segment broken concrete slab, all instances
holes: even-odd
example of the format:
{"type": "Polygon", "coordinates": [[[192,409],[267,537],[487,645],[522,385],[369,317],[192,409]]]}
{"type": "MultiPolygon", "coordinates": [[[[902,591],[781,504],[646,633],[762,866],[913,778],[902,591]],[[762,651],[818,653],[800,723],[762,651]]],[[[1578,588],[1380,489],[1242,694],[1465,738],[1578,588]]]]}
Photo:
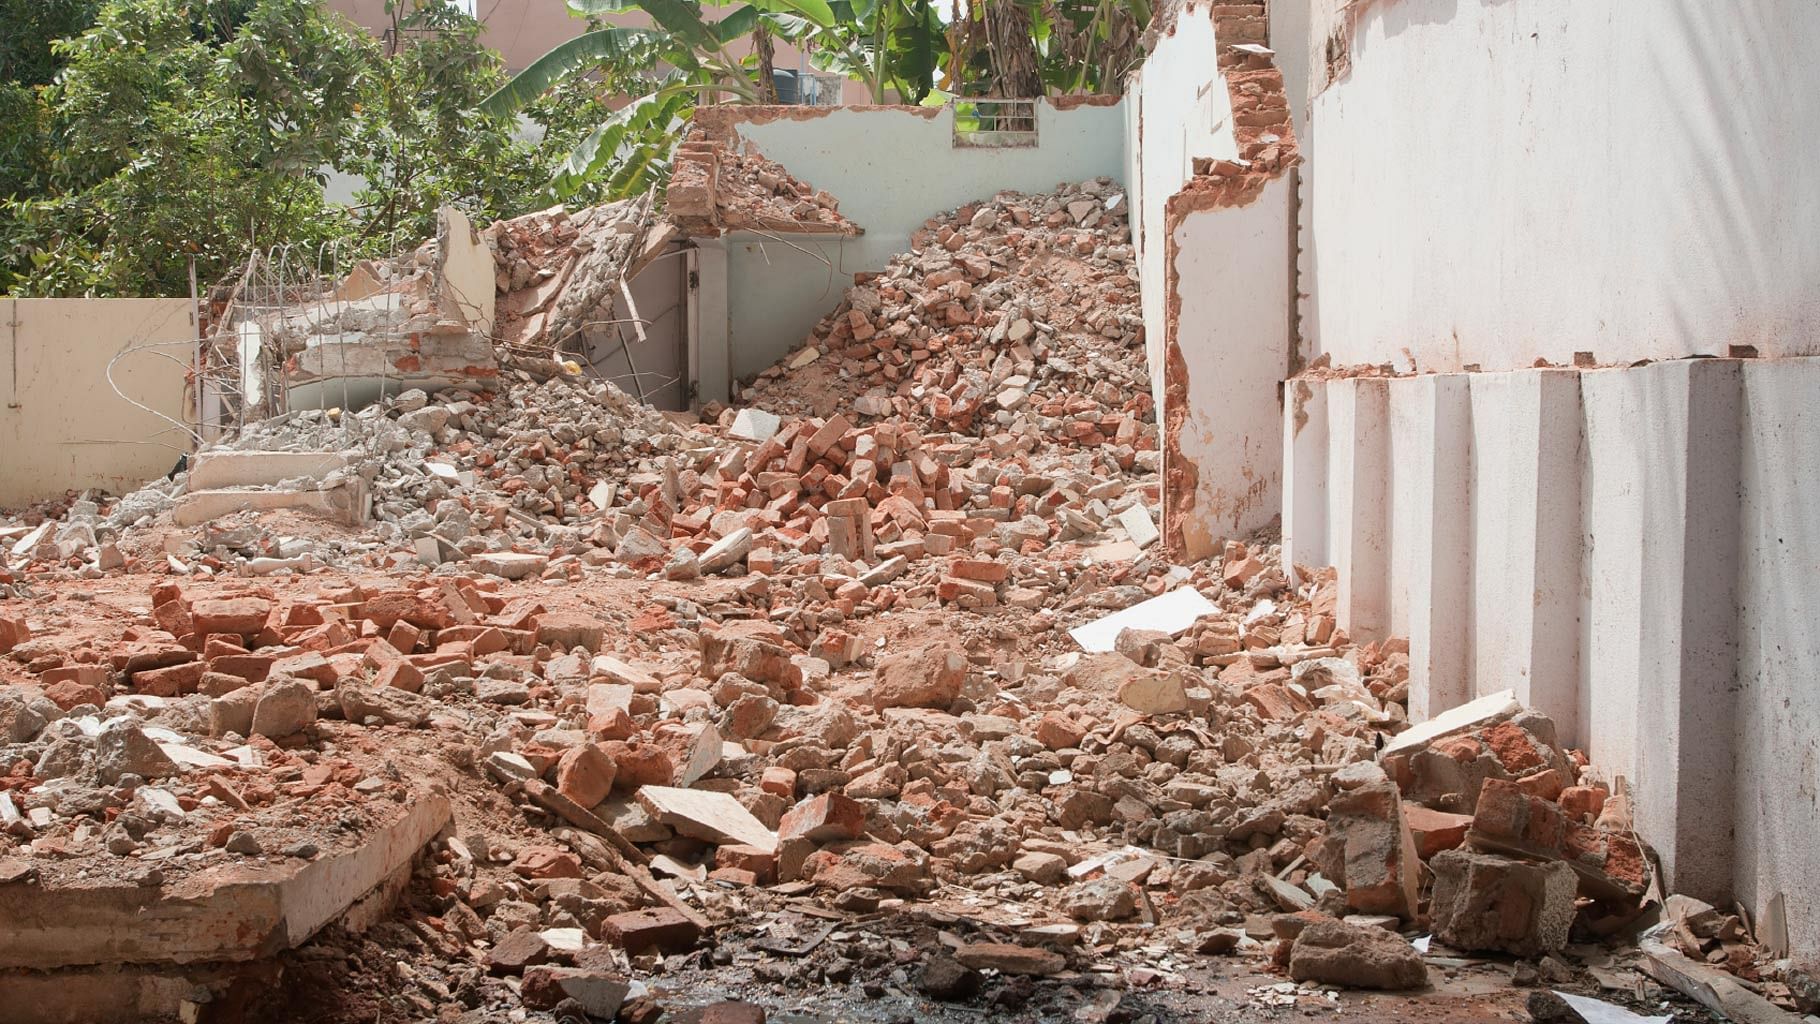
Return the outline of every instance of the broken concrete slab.
{"type": "Polygon", "coordinates": [[[403,805],[372,803],[370,810],[392,809],[392,816],[348,849],[328,851],[310,861],[230,862],[161,887],[102,877],[55,885],[15,885],[0,887],[0,915],[10,926],[0,930],[0,968],[43,970],[109,964],[183,964],[256,960],[299,945],[404,866],[449,822],[452,807],[445,797],[425,793],[403,805]]]}
{"type": "Polygon", "coordinates": [[[1662,943],[1646,939],[1640,945],[1643,971],[1657,981],[1687,996],[1718,1015],[1737,1024],[1799,1024],[1801,1018],[1774,1005],[1722,970],[1693,960],[1662,943]]]}
{"type": "Polygon", "coordinates": [[[1121,611],[1070,630],[1069,634],[1084,651],[1098,653],[1114,651],[1118,635],[1126,629],[1154,630],[1172,636],[1186,631],[1199,619],[1218,612],[1217,606],[1193,587],[1182,587],[1160,596],[1143,601],[1121,611]]]}
{"type": "Polygon", "coordinates": [[[1450,709],[1402,732],[1385,744],[1379,754],[1380,760],[1401,753],[1409,753],[1442,738],[1484,727],[1522,712],[1523,707],[1515,698],[1514,690],[1508,689],[1473,700],[1450,709]]]}
{"type": "Polygon", "coordinates": [[[350,464],[350,457],[346,453],[328,452],[249,451],[215,450],[196,454],[189,463],[188,488],[193,491],[246,487],[273,486],[289,480],[304,479],[321,480],[350,464]]]}
{"type": "Polygon", "coordinates": [[[648,785],[637,790],[636,799],[654,817],[680,834],[708,842],[746,845],[770,852],[777,850],[779,838],[731,795],[727,793],[648,785]]]}
{"type": "Polygon", "coordinates": [[[747,408],[739,411],[728,431],[729,435],[735,438],[762,443],[776,434],[781,424],[781,417],[758,408],[747,408]]]}
{"type": "Polygon", "coordinates": [[[1148,509],[1140,504],[1126,509],[1118,514],[1115,518],[1124,529],[1131,542],[1141,549],[1149,547],[1159,539],[1160,533],[1148,509]]]}
{"type": "Polygon", "coordinates": [[[370,502],[364,486],[355,482],[345,479],[331,487],[309,491],[228,489],[191,491],[179,498],[171,513],[173,525],[186,527],[200,525],[236,512],[292,510],[316,515],[344,525],[359,526],[368,520],[370,502]]]}

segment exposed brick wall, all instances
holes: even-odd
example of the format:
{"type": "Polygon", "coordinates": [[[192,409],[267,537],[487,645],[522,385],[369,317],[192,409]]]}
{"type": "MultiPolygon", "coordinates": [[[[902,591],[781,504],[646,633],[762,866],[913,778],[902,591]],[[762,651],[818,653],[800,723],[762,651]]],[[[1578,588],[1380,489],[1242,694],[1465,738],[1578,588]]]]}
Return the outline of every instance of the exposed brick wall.
{"type": "Polygon", "coordinates": [[[1267,50],[1268,18],[1264,1],[1205,5],[1191,1],[1175,5],[1159,20],[1160,31],[1172,33],[1178,20],[1207,9],[1214,22],[1218,65],[1228,88],[1238,158],[1234,160],[1195,159],[1191,180],[1166,202],[1164,235],[1167,299],[1163,365],[1164,542],[1173,553],[1184,553],[1183,525],[1194,506],[1198,469],[1179,447],[1188,418],[1187,363],[1178,346],[1181,299],[1176,273],[1176,229],[1189,215],[1206,210],[1244,206],[1255,200],[1268,183],[1293,168],[1300,159],[1282,75],[1267,50]]]}
{"type": "Polygon", "coordinates": [[[665,204],[669,217],[690,236],[717,236],[725,231],[756,230],[779,233],[862,234],[862,229],[839,214],[838,199],[796,178],[781,165],[762,156],[751,143],[740,138],[736,125],[778,119],[770,112],[802,109],[824,110],[829,108],[756,107],[712,107],[697,109],[694,124],[676,152],[665,204]]]}

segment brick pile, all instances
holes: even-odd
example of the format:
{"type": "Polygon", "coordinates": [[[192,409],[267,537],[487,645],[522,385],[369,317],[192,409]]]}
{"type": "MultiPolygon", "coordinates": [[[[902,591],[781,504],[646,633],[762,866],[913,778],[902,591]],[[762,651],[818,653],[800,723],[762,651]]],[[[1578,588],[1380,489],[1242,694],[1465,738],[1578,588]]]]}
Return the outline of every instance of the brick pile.
{"type": "Polygon", "coordinates": [[[687,236],[714,237],[728,231],[753,231],[790,234],[860,235],[864,230],[839,213],[837,198],[793,176],[785,167],[764,157],[752,143],[732,137],[732,133],[719,133],[698,122],[688,138],[678,147],[672,177],[666,193],[666,213],[687,236]]]}

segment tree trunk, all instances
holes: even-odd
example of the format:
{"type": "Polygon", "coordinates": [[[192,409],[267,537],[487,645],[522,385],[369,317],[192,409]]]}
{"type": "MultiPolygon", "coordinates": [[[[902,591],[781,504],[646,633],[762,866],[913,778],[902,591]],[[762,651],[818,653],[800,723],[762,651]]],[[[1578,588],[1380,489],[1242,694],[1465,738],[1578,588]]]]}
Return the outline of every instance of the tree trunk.
{"type": "Polygon", "coordinates": [[[774,73],[774,49],[771,35],[767,27],[761,23],[753,31],[754,48],[758,59],[758,68],[757,99],[760,104],[777,104],[778,98],[774,73]]]}
{"type": "Polygon", "coordinates": [[[989,45],[988,54],[991,70],[991,94],[1008,99],[1027,99],[1041,97],[1044,93],[1032,24],[1028,12],[1015,0],[985,0],[982,10],[989,45]]]}

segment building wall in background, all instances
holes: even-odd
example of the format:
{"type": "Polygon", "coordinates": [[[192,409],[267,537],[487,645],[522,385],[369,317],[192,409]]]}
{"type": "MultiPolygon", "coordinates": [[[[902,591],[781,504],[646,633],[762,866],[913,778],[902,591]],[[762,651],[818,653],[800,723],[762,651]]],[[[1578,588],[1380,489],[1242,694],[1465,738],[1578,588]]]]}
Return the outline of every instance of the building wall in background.
{"type": "Polygon", "coordinates": [[[191,445],[187,430],[170,420],[193,423],[196,418],[186,399],[186,375],[194,360],[195,332],[190,299],[0,299],[0,508],[16,508],[74,490],[101,488],[118,495],[139,488],[147,479],[163,476],[191,445]]]}

